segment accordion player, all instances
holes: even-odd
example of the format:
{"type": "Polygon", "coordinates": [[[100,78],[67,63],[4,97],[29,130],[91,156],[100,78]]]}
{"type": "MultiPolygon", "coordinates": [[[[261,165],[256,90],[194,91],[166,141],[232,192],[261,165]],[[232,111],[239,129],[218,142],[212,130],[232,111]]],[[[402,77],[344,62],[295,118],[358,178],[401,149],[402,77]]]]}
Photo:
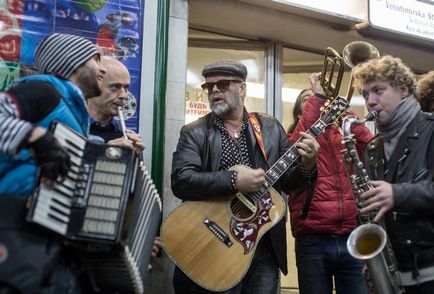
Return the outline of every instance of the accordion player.
{"type": "Polygon", "coordinates": [[[133,150],[89,141],[63,124],[57,123],[52,128],[55,137],[68,152],[72,164],[67,176],[62,182],[56,182],[51,189],[38,179],[38,184],[29,200],[27,218],[28,222],[37,224],[60,235],[70,244],[81,249],[80,253],[89,272],[94,289],[104,292],[143,293],[147,277],[147,270],[151,257],[151,249],[160,224],[161,214],[161,203],[159,195],[148,172],[133,150]]]}

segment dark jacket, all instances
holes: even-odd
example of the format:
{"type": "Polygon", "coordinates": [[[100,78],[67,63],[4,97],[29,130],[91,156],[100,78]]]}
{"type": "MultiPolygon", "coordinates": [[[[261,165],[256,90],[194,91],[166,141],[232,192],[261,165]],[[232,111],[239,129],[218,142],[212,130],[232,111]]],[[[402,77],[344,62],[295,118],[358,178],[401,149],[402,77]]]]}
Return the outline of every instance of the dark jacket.
{"type": "Polygon", "coordinates": [[[365,153],[365,166],[369,175],[372,180],[383,180],[392,183],[395,204],[392,212],[386,213],[386,224],[387,232],[398,262],[398,266],[401,271],[408,271],[429,266],[434,266],[434,145],[434,115],[420,112],[401,136],[390,160],[386,163],[383,157],[383,142],[379,136],[375,137],[367,146],[365,153]]]}
{"type": "MultiPolygon", "coordinates": [[[[36,182],[37,168],[29,149],[24,149],[14,156],[8,156],[0,155],[0,242],[8,251],[7,257],[4,262],[0,262],[0,284],[5,283],[18,289],[20,293],[80,293],[73,290],[77,287],[79,271],[72,268],[71,264],[75,263],[74,258],[62,250],[60,241],[52,234],[27,224],[25,218],[27,197],[32,191],[36,182]]],[[[53,85],[63,97],[60,101],[50,101],[54,104],[35,102],[30,99],[24,99],[19,106],[23,109],[29,109],[30,118],[26,116],[22,118],[47,129],[53,121],[61,122],[83,135],[87,136],[88,128],[88,115],[83,96],[80,90],[68,80],[64,80],[52,75],[34,75],[19,79],[16,84],[27,80],[36,80],[45,81],[53,85]],[[39,118],[43,113],[44,117],[39,118]]]]}
{"type": "MultiPolygon", "coordinates": [[[[215,197],[228,197],[233,193],[230,181],[232,171],[219,171],[221,152],[221,133],[213,123],[213,114],[211,113],[187,125],[182,128],[177,148],[173,155],[171,180],[173,193],[177,197],[184,200],[206,200],[215,197]]],[[[251,162],[255,168],[262,168],[267,171],[291,146],[283,128],[274,117],[264,114],[256,114],[261,127],[268,163],[264,158],[256,141],[254,133],[251,127],[248,128],[247,139],[251,162]]],[[[287,262],[286,231],[285,227],[286,217],[285,217],[266,233],[270,236],[272,246],[283,274],[287,274],[287,262]]],[[[288,193],[295,189],[303,188],[307,184],[307,180],[298,166],[289,170],[273,187],[279,192],[283,191],[288,193]]]]}
{"type": "MultiPolygon", "coordinates": [[[[317,139],[320,146],[317,162],[318,177],[316,182],[312,201],[308,211],[307,218],[302,218],[302,213],[308,192],[305,190],[302,194],[289,198],[288,204],[291,220],[291,227],[293,236],[295,237],[306,234],[349,234],[357,225],[357,215],[356,206],[351,185],[342,155],[341,150],[346,147],[341,143],[343,138],[339,129],[334,126],[328,126],[324,131],[317,139]]],[[[305,132],[311,127],[320,116],[321,108],[326,100],[312,95],[307,101],[303,110],[303,114],[290,138],[293,143],[300,137],[300,131],[305,132]]],[[[372,137],[372,134],[364,124],[352,125],[351,131],[357,142],[356,146],[359,153],[361,155],[365,146],[372,137]]]]}

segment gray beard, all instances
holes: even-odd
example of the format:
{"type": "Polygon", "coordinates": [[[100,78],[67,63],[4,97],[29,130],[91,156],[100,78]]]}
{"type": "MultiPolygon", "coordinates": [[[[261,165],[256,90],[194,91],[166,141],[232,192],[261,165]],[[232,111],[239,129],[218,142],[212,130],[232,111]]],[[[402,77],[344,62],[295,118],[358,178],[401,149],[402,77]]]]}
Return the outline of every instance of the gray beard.
{"type": "Polygon", "coordinates": [[[222,104],[212,105],[211,108],[212,112],[218,117],[220,117],[226,114],[230,113],[231,109],[229,105],[226,103],[222,104]]]}

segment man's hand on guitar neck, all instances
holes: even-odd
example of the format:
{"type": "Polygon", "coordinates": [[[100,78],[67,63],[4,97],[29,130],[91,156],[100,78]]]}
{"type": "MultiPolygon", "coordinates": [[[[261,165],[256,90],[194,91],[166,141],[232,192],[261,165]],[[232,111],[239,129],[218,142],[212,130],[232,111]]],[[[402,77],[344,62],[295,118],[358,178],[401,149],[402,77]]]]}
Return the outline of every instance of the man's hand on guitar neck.
{"type": "Polygon", "coordinates": [[[247,166],[241,165],[236,165],[229,170],[233,170],[237,172],[237,175],[235,183],[235,187],[238,192],[245,193],[255,192],[260,190],[265,180],[265,172],[262,168],[254,169],[247,166]]]}
{"type": "Polygon", "coordinates": [[[301,138],[301,140],[297,143],[295,145],[301,157],[302,162],[304,166],[307,170],[313,170],[316,166],[316,162],[318,153],[320,146],[314,137],[304,132],[300,132],[301,138]]]}

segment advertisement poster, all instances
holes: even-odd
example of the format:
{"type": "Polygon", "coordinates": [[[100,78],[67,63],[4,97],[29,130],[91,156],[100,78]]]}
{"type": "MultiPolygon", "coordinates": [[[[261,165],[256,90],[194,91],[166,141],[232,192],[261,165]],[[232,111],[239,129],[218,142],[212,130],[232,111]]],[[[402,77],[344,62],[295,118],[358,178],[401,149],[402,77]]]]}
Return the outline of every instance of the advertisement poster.
{"type": "Polygon", "coordinates": [[[78,35],[87,38],[101,47],[106,54],[116,57],[129,69],[131,76],[130,94],[124,113],[126,120],[127,127],[137,131],[139,121],[138,116],[138,110],[140,99],[140,80],[141,58],[144,0],[0,0],[0,90],[4,90],[12,82],[19,77],[20,70],[30,66],[34,63],[34,52],[38,43],[48,35],[55,32],[78,35]]]}

